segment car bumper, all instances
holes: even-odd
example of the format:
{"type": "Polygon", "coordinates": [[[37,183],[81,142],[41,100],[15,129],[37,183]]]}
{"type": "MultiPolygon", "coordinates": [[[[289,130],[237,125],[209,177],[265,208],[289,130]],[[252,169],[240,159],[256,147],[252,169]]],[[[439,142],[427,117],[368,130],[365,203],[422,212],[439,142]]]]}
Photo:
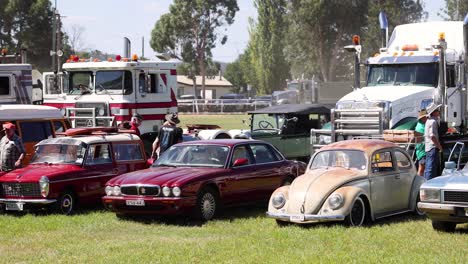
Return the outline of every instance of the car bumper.
{"type": "Polygon", "coordinates": [[[436,203],[418,202],[418,208],[427,214],[430,219],[441,221],[464,222],[468,222],[468,204],[446,204],[436,203]]]}
{"type": "Polygon", "coordinates": [[[301,224],[312,223],[324,222],[337,221],[341,221],[345,219],[345,215],[320,215],[302,214],[298,215],[298,214],[276,213],[270,212],[266,212],[267,218],[268,217],[283,221],[297,223],[301,224]]]}
{"type": "Polygon", "coordinates": [[[22,211],[36,209],[44,208],[50,205],[51,204],[56,202],[56,199],[34,199],[12,198],[0,198],[0,205],[1,209],[5,209],[7,211],[22,211]]]}
{"type": "Polygon", "coordinates": [[[173,197],[169,198],[157,197],[147,198],[149,197],[115,196],[104,196],[102,199],[105,208],[120,214],[135,214],[158,215],[177,215],[190,213],[195,206],[197,197],[173,197]],[[129,205],[128,201],[144,201],[139,205],[129,205]]]}

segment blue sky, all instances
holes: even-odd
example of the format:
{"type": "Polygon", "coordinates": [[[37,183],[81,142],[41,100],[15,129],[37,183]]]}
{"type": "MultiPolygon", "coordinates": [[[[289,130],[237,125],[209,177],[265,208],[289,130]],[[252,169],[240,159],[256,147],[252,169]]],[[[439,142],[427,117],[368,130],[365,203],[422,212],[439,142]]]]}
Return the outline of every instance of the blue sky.
{"type": "MultiPolygon", "coordinates": [[[[82,48],[95,49],[111,53],[123,54],[123,37],[128,37],[132,42],[132,53],[141,54],[142,46],[142,37],[145,37],[145,57],[154,57],[154,52],[149,45],[150,35],[155,23],[162,14],[167,13],[172,0],[55,0],[51,0],[52,4],[57,3],[57,7],[63,18],[63,24],[66,32],[70,32],[73,25],[78,25],[84,28],[82,39],[83,43],[82,48]]],[[[240,11],[236,14],[235,23],[227,28],[228,41],[224,46],[220,45],[212,52],[216,61],[232,62],[245,48],[249,39],[248,28],[248,17],[256,18],[256,11],[251,0],[238,0],[240,11]]],[[[429,13],[429,20],[441,20],[436,15],[437,11],[443,6],[445,0],[425,0],[426,9],[429,13]]]]}

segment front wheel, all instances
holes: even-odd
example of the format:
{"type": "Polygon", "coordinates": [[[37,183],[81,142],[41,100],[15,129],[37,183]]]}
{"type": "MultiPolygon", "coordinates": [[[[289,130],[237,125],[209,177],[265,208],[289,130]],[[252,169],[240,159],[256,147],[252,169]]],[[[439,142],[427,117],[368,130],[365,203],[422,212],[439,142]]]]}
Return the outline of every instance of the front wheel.
{"type": "Polygon", "coordinates": [[[443,221],[434,221],[433,219],[432,223],[433,229],[438,231],[449,232],[454,232],[456,227],[456,223],[443,221]]]}
{"type": "Polygon", "coordinates": [[[205,221],[211,220],[215,215],[218,209],[218,200],[216,192],[211,188],[204,188],[199,194],[197,199],[196,210],[196,215],[200,220],[205,221]]]}
{"type": "Polygon", "coordinates": [[[414,213],[419,216],[424,216],[426,213],[423,211],[419,209],[418,204],[420,201],[420,197],[419,193],[418,193],[416,201],[414,213]]]}
{"type": "Polygon", "coordinates": [[[57,213],[66,215],[70,215],[74,212],[75,208],[76,200],[74,194],[68,191],[66,191],[60,196],[55,205],[54,211],[57,213]]]}
{"type": "Polygon", "coordinates": [[[350,226],[361,226],[364,224],[366,216],[366,209],[365,205],[363,201],[360,197],[357,197],[354,201],[349,214],[347,215],[345,219],[345,223],[350,226]]]}

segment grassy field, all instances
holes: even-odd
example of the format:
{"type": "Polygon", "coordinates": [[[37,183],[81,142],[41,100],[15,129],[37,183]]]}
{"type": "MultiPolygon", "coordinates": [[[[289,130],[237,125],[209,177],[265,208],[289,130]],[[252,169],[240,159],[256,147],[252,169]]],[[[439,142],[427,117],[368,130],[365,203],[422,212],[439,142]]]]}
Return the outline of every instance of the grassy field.
{"type": "Polygon", "coordinates": [[[253,209],[239,208],[226,211],[216,219],[205,224],[178,220],[144,219],[120,220],[110,212],[98,210],[88,210],[74,216],[48,215],[0,215],[0,263],[7,263],[319,263],[450,263],[468,263],[468,225],[463,226],[455,233],[442,233],[433,231],[429,220],[408,215],[392,217],[363,228],[350,228],[337,224],[321,224],[304,227],[298,226],[277,227],[275,221],[264,216],[265,208],[258,207],[253,209]]]}
{"type": "Polygon", "coordinates": [[[198,115],[180,114],[179,119],[181,120],[180,127],[185,128],[187,124],[212,124],[219,125],[223,129],[227,130],[232,129],[249,129],[248,125],[242,123],[243,119],[247,120],[250,116],[246,114],[242,115],[238,114],[232,114],[226,113],[222,115],[198,115]]]}

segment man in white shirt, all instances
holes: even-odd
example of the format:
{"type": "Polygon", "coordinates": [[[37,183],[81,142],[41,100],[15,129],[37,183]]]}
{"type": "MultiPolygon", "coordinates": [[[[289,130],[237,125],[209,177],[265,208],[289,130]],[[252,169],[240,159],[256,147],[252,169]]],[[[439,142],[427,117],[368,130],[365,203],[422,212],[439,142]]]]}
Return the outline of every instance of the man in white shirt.
{"type": "Polygon", "coordinates": [[[427,120],[425,125],[424,138],[425,139],[426,163],[424,174],[425,179],[429,180],[437,176],[438,171],[439,167],[439,152],[442,152],[443,148],[439,140],[439,136],[438,129],[439,128],[438,121],[440,117],[440,109],[441,105],[436,105],[433,103],[427,107],[427,110],[429,118],[427,120]]]}

